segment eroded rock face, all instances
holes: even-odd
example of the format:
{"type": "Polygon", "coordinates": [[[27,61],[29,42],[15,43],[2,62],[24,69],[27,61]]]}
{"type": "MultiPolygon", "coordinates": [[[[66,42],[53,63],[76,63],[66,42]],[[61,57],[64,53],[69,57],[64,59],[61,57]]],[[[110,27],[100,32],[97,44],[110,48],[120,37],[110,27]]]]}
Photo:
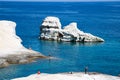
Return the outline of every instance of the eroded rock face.
{"type": "Polygon", "coordinates": [[[41,24],[41,29],[52,29],[50,28],[57,29],[61,29],[61,24],[59,18],[50,16],[51,17],[46,17],[43,21],[42,26],[41,24]]]}
{"type": "Polygon", "coordinates": [[[40,39],[47,40],[53,40],[62,41],[66,41],[73,42],[71,41],[76,42],[101,42],[105,41],[101,38],[93,35],[89,33],[86,33],[82,31],[77,28],[77,23],[75,22],[73,22],[68,25],[63,28],[65,29],[61,29],[61,24],[59,19],[55,17],[46,17],[41,26],[41,27],[40,31],[41,29],[40,39]]]}
{"type": "Polygon", "coordinates": [[[43,21],[43,22],[40,28],[41,32],[40,38],[42,39],[49,40],[57,40],[58,32],[60,29],[61,31],[61,24],[59,18],[55,17],[53,17],[49,16],[51,17],[46,17],[43,21]]]}
{"type": "Polygon", "coordinates": [[[16,35],[15,26],[16,28],[16,23],[12,21],[9,21],[3,20],[1,21],[0,22],[0,68],[8,66],[10,64],[16,64],[27,63],[31,61],[36,58],[43,58],[46,57],[38,52],[25,48],[21,43],[22,41],[19,36],[16,35]]]}
{"type": "Polygon", "coordinates": [[[3,49],[7,50],[11,50],[15,49],[13,50],[20,48],[22,48],[23,47],[21,43],[23,41],[16,35],[15,26],[16,28],[16,23],[15,22],[2,20],[1,22],[0,20],[0,51],[5,50],[3,49]]]}
{"type": "MultiPolygon", "coordinates": [[[[72,36],[71,38],[73,41],[86,42],[101,42],[105,41],[101,38],[96,36],[91,35],[93,34],[87,33],[86,33],[82,31],[77,28],[77,23],[73,22],[74,23],[70,23],[67,27],[66,25],[63,30],[64,30],[64,32],[72,36]]],[[[66,37],[67,37],[67,36],[66,35],[66,37]]]]}

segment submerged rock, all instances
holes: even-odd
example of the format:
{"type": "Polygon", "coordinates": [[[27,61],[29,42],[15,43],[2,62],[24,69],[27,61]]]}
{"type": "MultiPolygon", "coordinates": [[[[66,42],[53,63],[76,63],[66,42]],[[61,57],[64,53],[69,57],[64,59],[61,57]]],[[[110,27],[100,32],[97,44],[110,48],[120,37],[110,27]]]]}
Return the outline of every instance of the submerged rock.
{"type": "Polygon", "coordinates": [[[71,41],[76,42],[102,42],[105,41],[101,38],[93,35],[89,33],[86,33],[82,31],[77,28],[77,23],[75,22],[73,22],[68,25],[63,28],[65,29],[61,29],[61,25],[60,20],[56,17],[46,17],[43,21],[42,25],[41,26],[41,30],[40,28],[41,32],[40,35],[40,39],[47,40],[53,40],[62,41],[66,41],[73,42],[71,41]]]}
{"type": "Polygon", "coordinates": [[[16,23],[11,21],[2,20],[1,22],[0,20],[0,68],[8,66],[10,64],[18,64],[31,62],[33,59],[38,58],[45,58],[45,56],[40,53],[26,48],[21,44],[22,40],[16,35],[15,26],[16,28],[16,23]]]}

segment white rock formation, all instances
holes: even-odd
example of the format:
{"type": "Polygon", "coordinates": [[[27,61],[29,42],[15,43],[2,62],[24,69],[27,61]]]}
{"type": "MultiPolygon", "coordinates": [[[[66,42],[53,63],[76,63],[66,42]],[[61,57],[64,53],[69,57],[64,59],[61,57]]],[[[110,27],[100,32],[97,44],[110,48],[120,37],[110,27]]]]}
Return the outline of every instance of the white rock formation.
{"type": "Polygon", "coordinates": [[[74,22],[69,24],[70,25],[65,26],[64,29],[61,29],[61,24],[59,19],[55,17],[46,17],[41,26],[41,30],[40,28],[41,31],[40,38],[46,40],[52,40],[63,41],[67,41],[82,42],[101,42],[105,41],[101,38],[96,36],[91,35],[93,34],[88,33],[84,33],[84,32],[79,30],[77,27],[77,23],[74,22]]]}
{"type": "Polygon", "coordinates": [[[13,54],[18,51],[30,51],[24,47],[21,43],[23,41],[16,35],[15,26],[16,28],[16,23],[11,21],[7,21],[3,20],[4,21],[0,21],[0,56],[11,54],[13,54]]]}
{"type": "Polygon", "coordinates": [[[50,28],[57,29],[61,29],[61,24],[59,18],[50,16],[48,17],[46,17],[43,22],[42,24],[42,28],[50,28]]]}
{"type": "MultiPolygon", "coordinates": [[[[65,26],[63,30],[64,30],[64,32],[71,35],[72,36],[71,39],[75,41],[86,42],[100,42],[104,41],[104,40],[96,36],[91,35],[93,34],[88,33],[84,33],[84,32],[79,30],[77,27],[77,23],[73,22],[73,23],[68,24],[70,25],[65,26]]],[[[66,35],[66,37],[67,37],[67,36],[66,35]]]]}
{"type": "Polygon", "coordinates": [[[51,40],[57,40],[58,32],[60,29],[61,31],[61,24],[59,18],[55,17],[53,17],[49,16],[51,17],[46,17],[43,22],[41,26],[41,30],[40,28],[41,32],[40,38],[43,39],[45,39],[48,40],[46,39],[51,40]]]}
{"type": "Polygon", "coordinates": [[[24,63],[25,61],[25,63],[29,61],[28,59],[31,59],[28,57],[39,57],[44,55],[38,54],[40,53],[32,50],[27,49],[21,44],[22,40],[16,35],[15,26],[16,28],[16,23],[11,21],[2,20],[1,22],[0,20],[0,67],[2,67],[6,66],[10,63],[17,63],[15,64],[20,63],[24,63]]]}
{"type": "Polygon", "coordinates": [[[109,75],[99,74],[92,74],[92,75],[81,73],[65,74],[45,74],[43,73],[41,74],[37,75],[39,74],[34,74],[27,77],[25,77],[13,79],[11,80],[120,80],[120,77],[113,76],[109,75]]]}
{"type": "Polygon", "coordinates": [[[24,48],[21,43],[23,41],[16,35],[15,26],[16,28],[16,23],[15,22],[7,21],[3,21],[5,20],[1,21],[0,22],[0,55],[4,55],[2,54],[3,52],[6,53],[16,50],[23,48],[24,48]]]}

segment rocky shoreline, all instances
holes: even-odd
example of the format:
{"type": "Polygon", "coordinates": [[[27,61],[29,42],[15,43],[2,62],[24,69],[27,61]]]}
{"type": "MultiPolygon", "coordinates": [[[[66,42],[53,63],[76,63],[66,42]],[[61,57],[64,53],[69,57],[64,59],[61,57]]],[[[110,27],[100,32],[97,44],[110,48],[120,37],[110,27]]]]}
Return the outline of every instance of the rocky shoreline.
{"type": "Polygon", "coordinates": [[[23,64],[33,62],[34,60],[39,58],[40,59],[45,58],[49,58],[45,56],[38,52],[36,52],[31,50],[28,52],[21,52],[21,54],[17,54],[17,51],[16,54],[12,54],[2,57],[0,57],[0,68],[3,68],[9,66],[11,64],[23,64]]]}
{"type": "Polygon", "coordinates": [[[12,21],[2,20],[0,22],[0,68],[3,68],[9,66],[11,64],[22,64],[31,62],[36,59],[39,58],[47,58],[47,57],[43,55],[39,52],[35,51],[34,50],[25,48],[21,43],[22,41],[20,37],[16,35],[16,29],[15,31],[16,25],[16,23],[12,21]]]}

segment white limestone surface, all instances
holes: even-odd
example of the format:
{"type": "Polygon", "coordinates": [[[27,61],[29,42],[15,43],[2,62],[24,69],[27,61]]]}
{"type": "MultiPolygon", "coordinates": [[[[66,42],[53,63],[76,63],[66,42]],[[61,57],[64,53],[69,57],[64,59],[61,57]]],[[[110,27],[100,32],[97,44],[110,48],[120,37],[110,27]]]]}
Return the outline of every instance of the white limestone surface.
{"type": "Polygon", "coordinates": [[[47,74],[43,73],[41,74],[34,74],[27,77],[24,77],[12,79],[13,80],[120,80],[120,77],[112,76],[111,75],[97,74],[93,75],[95,74],[92,75],[81,73],[65,74],[47,74]]]}
{"type": "Polygon", "coordinates": [[[21,41],[20,36],[19,38],[16,34],[15,27],[16,29],[16,23],[12,21],[2,20],[0,22],[0,57],[6,56],[12,54],[19,54],[27,52],[30,53],[37,53],[35,51],[27,49],[21,44],[22,40],[21,41]]]}
{"type": "Polygon", "coordinates": [[[59,18],[50,16],[46,17],[43,21],[42,26],[49,26],[51,28],[56,28],[61,29],[61,24],[59,18]]]}
{"type": "Polygon", "coordinates": [[[104,41],[102,38],[95,36],[89,33],[86,33],[82,31],[77,28],[77,23],[75,22],[70,23],[69,25],[65,26],[63,30],[64,30],[64,32],[73,36],[73,38],[77,38],[76,41],[82,41],[84,37],[84,41],[82,42],[95,42],[99,41],[97,42],[102,41],[100,42],[104,41]]]}
{"type": "Polygon", "coordinates": [[[42,24],[40,28],[41,32],[40,35],[40,39],[47,40],[52,40],[61,41],[65,41],[74,42],[72,41],[77,42],[103,42],[105,41],[101,38],[93,35],[89,33],[84,32],[78,29],[77,24],[76,22],[73,22],[66,26],[62,29],[61,27],[61,23],[59,19],[59,18],[53,16],[49,16],[44,19],[42,24]]]}

